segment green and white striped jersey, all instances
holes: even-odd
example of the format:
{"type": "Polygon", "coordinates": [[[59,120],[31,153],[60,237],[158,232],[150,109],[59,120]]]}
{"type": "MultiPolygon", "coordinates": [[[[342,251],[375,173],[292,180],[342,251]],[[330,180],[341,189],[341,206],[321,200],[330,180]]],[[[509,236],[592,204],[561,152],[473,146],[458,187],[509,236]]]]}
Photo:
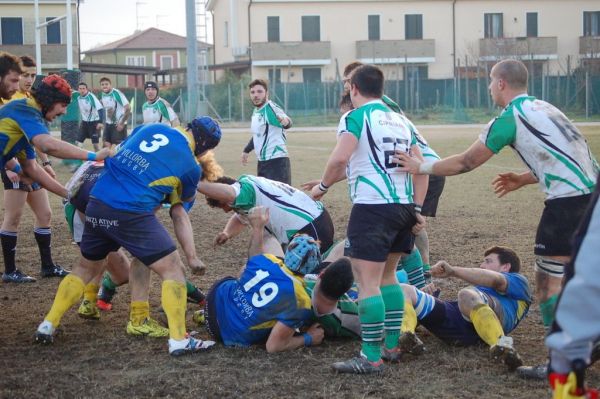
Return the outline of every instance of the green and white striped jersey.
{"type": "Polygon", "coordinates": [[[577,196],[591,193],[594,189],[598,171],[598,165],[591,152],[584,137],[559,109],[548,103],[524,94],[513,99],[504,109],[501,114],[490,122],[480,136],[480,141],[496,154],[507,145],[512,148],[536,177],[547,199],[577,196]]]}
{"type": "Polygon", "coordinates": [[[108,93],[102,92],[100,100],[105,110],[106,114],[106,124],[117,124],[125,113],[125,106],[129,104],[129,102],[124,94],[119,90],[114,88],[108,93]]]}
{"type": "MultiPolygon", "coordinates": [[[[361,326],[358,314],[358,306],[355,299],[352,299],[350,295],[353,295],[356,299],[358,296],[358,290],[355,283],[351,290],[340,298],[336,307],[332,313],[323,315],[318,314],[313,303],[312,309],[316,319],[324,329],[326,336],[331,337],[338,337],[361,338],[361,326]]],[[[313,291],[319,275],[312,274],[304,275],[305,289],[311,298],[311,303],[313,298],[313,291]]]]}
{"type": "Polygon", "coordinates": [[[78,104],[81,116],[81,121],[91,122],[100,120],[98,110],[103,108],[102,104],[92,92],[88,92],[85,96],[78,96],[78,104]]]}
{"type": "Polygon", "coordinates": [[[278,119],[277,116],[289,118],[279,106],[273,102],[269,100],[262,107],[254,109],[251,122],[251,128],[256,156],[259,161],[264,161],[288,156],[286,141],[287,141],[285,131],[278,119]]]}
{"type": "Polygon", "coordinates": [[[412,176],[408,173],[399,171],[397,164],[391,162],[395,150],[400,150],[408,153],[412,145],[418,143],[413,131],[414,127],[405,116],[393,111],[380,100],[373,100],[358,108],[350,111],[342,116],[338,129],[338,137],[342,134],[352,134],[358,139],[358,145],[348,163],[346,172],[349,186],[350,199],[353,203],[372,204],[400,203],[404,204],[413,203],[413,189],[412,176]]]}
{"type": "Polygon", "coordinates": [[[153,102],[145,102],[142,107],[143,119],[143,124],[154,123],[160,123],[171,127],[171,122],[177,119],[177,115],[169,103],[165,100],[159,97],[153,102]]]}
{"type": "Polygon", "coordinates": [[[244,215],[255,206],[262,206],[269,209],[270,219],[265,228],[276,237],[281,244],[287,244],[298,231],[313,221],[324,212],[322,203],[315,201],[302,191],[283,183],[256,176],[243,175],[239,177],[238,182],[232,185],[236,193],[236,198],[232,206],[238,214],[244,215]]]}

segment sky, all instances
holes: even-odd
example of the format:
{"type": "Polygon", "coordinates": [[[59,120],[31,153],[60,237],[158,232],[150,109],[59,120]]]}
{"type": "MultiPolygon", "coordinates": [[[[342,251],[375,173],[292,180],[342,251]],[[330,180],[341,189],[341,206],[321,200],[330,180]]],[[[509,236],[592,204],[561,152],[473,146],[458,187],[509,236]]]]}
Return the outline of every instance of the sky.
{"type": "MultiPolygon", "coordinates": [[[[81,48],[82,52],[106,43],[118,40],[134,33],[136,29],[142,30],[154,27],[183,36],[186,36],[185,0],[85,0],[80,3],[80,20],[81,48]]],[[[212,36],[209,26],[209,38],[212,36]]]]}

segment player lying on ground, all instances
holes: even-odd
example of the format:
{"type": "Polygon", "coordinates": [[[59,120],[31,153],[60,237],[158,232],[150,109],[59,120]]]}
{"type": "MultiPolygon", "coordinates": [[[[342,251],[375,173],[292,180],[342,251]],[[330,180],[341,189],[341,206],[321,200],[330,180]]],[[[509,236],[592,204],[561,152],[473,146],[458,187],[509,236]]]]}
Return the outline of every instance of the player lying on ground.
{"type": "MultiPolygon", "coordinates": [[[[338,299],[351,287],[353,281],[350,263],[346,257],[333,263],[321,273],[311,296],[305,289],[302,276],[293,272],[276,256],[264,252],[264,229],[269,219],[269,209],[264,207],[256,207],[247,216],[252,229],[248,260],[240,274],[239,278],[227,277],[216,282],[207,295],[205,311],[206,326],[212,337],[228,346],[238,346],[245,347],[255,344],[266,343],[267,352],[277,352],[294,349],[299,347],[317,345],[323,341],[323,331],[318,323],[308,323],[313,319],[311,305],[321,314],[326,314],[334,310],[338,299]],[[296,329],[301,329],[302,334],[297,334],[296,329]]],[[[307,236],[297,236],[292,241],[291,246],[297,241],[307,236]]]]}
{"type": "MultiPolygon", "coordinates": [[[[282,256],[286,246],[294,235],[300,233],[309,235],[320,242],[322,254],[333,245],[334,227],[330,215],[321,202],[312,200],[307,194],[284,183],[250,175],[243,175],[237,180],[225,176],[210,184],[201,184],[197,190],[206,196],[208,204],[213,207],[219,207],[226,212],[235,211],[234,215],[230,218],[224,229],[215,239],[215,245],[221,245],[242,232],[248,225],[245,214],[255,206],[263,206],[269,209],[270,215],[269,221],[265,227],[268,233],[268,240],[275,240],[282,246],[282,251],[273,254],[282,256]]],[[[269,247],[272,251],[276,249],[269,247]]]]}
{"type": "MultiPolygon", "coordinates": [[[[521,359],[513,347],[512,338],[505,335],[513,331],[526,315],[531,302],[528,280],[520,273],[520,259],[511,249],[497,246],[484,251],[484,260],[479,268],[454,267],[442,260],[431,268],[434,277],[442,278],[455,277],[473,285],[460,290],[456,301],[443,301],[410,285],[402,284],[405,300],[405,310],[400,341],[401,352],[419,354],[423,352],[423,344],[414,333],[418,322],[447,344],[469,346],[484,342],[490,346],[490,354],[493,359],[502,360],[511,370],[521,365],[521,359]]],[[[323,326],[326,335],[352,337],[359,338],[361,333],[358,315],[357,294],[356,287],[339,301],[336,311],[332,314],[318,319],[319,323],[323,326]]]]}
{"type": "Polygon", "coordinates": [[[99,273],[108,254],[122,247],[162,277],[162,306],[167,316],[169,325],[169,354],[177,356],[205,349],[213,344],[186,336],[185,313],[187,299],[183,266],[175,245],[165,228],[158,220],[154,212],[166,195],[176,193],[183,203],[193,201],[201,173],[197,158],[216,146],[220,140],[218,126],[208,129],[200,118],[196,118],[184,129],[155,124],[143,127],[122,146],[119,152],[105,163],[105,171],[91,190],[81,244],[81,256],[72,273],[61,282],[51,309],[36,331],[36,342],[51,343],[56,328],[65,312],[77,302],[83,293],[85,285],[99,273]]]}

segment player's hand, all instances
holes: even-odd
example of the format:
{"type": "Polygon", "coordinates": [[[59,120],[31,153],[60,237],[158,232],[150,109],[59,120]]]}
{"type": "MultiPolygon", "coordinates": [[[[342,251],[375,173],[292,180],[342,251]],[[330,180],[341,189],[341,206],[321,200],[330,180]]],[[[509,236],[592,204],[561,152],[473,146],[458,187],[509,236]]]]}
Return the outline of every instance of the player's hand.
{"type": "Polygon", "coordinates": [[[54,179],[56,179],[56,175],[57,176],[51,165],[47,165],[43,166],[43,168],[46,172],[49,175],[54,179]]]}
{"type": "Polygon", "coordinates": [[[399,170],[405,172],[413,174],[419,174],[419,167],[422,162],[415,157],[413,157],[409,154],[400,150],[396,150],[394,155],[392,158],[392,163],[398,164],[399,170]]]}
{"type": "Polygon", "coordinates": [[[323,197],[326,192],[322,191],[319,187],[319,184],[316,185],[311,188],[310,193],[310,197],[315,200],[319,200],[323,197]]]}
{"type": "Polygon", "coordinates": [[[218,234],[213,241],[213,246],[217,246],[224,245],[230,238],[230,237],[226,232],[222,232],[218,234]]]}
{"type": "Polygon", "coordinates": [[[426,285],[420,290],[430,295],[435,296],[436,291],[438,291],[438,289],[435,285],[434,283],[430,283],[426,285]]]}
{"type": "Polygon", "coordinates": [[[193,274],[198,275],[204,275],[206,272],[206,265],[201,260],[197,258],[193,258],[193,259],[188,260],[188,266],[193,274]]]}
{"type": "Polygon", "coordinates": [[[494,191],[498,198],[502,197],[508,193],[517,190],[523,186],[520,175],[516,173],[512,172],[507,172],[505,173],[500,173],[493,179],[492,183],[494,191]]]}
{"type": "Polygon", "coordinates": [[[426,220],[424,216],[422,216],[418,211],[416,214],[417,223],[412,227],[412,234],[417,235],[425,228],[426,224],[426,220]]]}
{"type": "Polygon", "coordinates": [[[96,161],[100,161],[105,159],[106,158],[111,156],[111,149],[106,147],[104,148],[103,148],[97,152],[96,153],[96,161]]]}
{"type": "Polygon", "coordinates": [[[248,219],[250,224],[253,229],[262,229],[269,221],[269,209],[265,207],[261,206],[257,206],[249,210],[248,219]]]}
{"type": "Polygon", "coordinates": [[[445,278],[450,277],[454,275],[454,269],[448,262],[444,261],[440,261],[435,264],[435,265],[431,267],[431,273],[432,277],[445,278]]]}
{"type": "Polygon", "coordinates": [[[314,187],[320,183],[320,179],[315,179],[317,180],[312,180],[304,183],[300,186],[302,190],[307,191],[311,191],[313,187],[314,187]]]}
{"type": "Polygon", "coordinates": [[[248,162],[248,158],[249,154],[245,152],[242,152],[241,159],[241,164],[244,166],[246,166],[248,162]]]}
{"type": "Polygon", "coordinates": [[[322,342],[324,338],[324,330],[319,323],[314,323],[316,324],[311,325],[307,331],[306,333],[308,333],[312,338],[312,346],[320,345],[322,342]]]}
{"type": "Polygon", "coordinates": [[[6,173],[8,177],[11,182],[16,183],[20,181],[20,175],[14,172],[7,169],[6,172],[6,173]]]}

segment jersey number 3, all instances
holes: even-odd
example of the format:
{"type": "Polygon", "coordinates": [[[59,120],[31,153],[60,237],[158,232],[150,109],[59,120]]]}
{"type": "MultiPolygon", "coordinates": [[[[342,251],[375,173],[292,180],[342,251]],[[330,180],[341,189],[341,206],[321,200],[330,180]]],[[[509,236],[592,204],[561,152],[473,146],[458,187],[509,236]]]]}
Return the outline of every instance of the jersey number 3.
{"type": "MultiPolygon", "coordinates": [[[[254,307],[260,308],[268,304],[277,296],[278,292],[278,286],[273,282],[267,282],[259,287],[257,292],[252,295],[252,303],[254,307]]],[[[267,277],[269,276],[269,272],[259,269],[254,277],[248,281],[244,284],[243,289],[247,292],[249,291],[267,277]]]]}
{"type": "Polygon", "coordinates": [[[169,144],[169,139],[165,135],[161,134],[155,134],[151,137],[155,138],[149,143],[145,140],[141,141],[139,146],[140,150],[146,153],[151,153],[157,151],[160,147],[165,146],[169,144]]]}

